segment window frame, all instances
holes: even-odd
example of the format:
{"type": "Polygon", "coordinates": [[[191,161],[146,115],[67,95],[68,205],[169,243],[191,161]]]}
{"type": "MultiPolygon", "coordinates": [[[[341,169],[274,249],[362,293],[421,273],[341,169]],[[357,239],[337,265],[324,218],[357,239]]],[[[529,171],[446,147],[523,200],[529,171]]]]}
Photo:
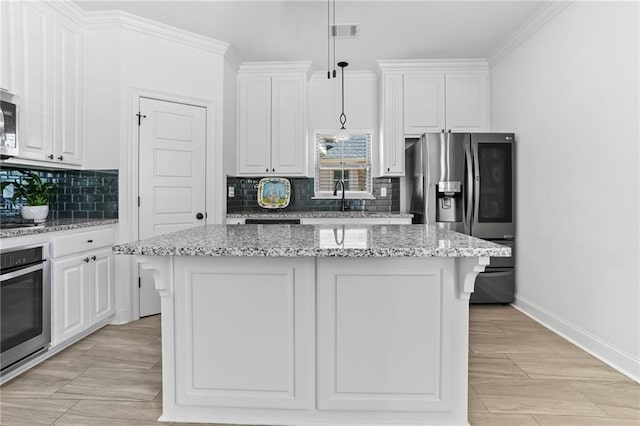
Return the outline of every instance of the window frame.
{"type": "MultiPolygon", "coordinates": [[[[348,133],[354,135],[367,135],[368,139],[367,144],[367,150],[366,165],[364,169],[366,171],[365,178],[368,184],[366,184],[370,191],[361,191],[345,190],[345,199],[376,199],[373,195],[373,146],[375,134],[373,129],[347,129],[348,133]]],[[[336,129],[327,130],[319,129],[313,131],[313,139],[314,161],[313,165],[314,187],[314,194],[312,199],[336,199],[341,197],[341,194],[334,196],[332,191],[318,191],[319,179],[319,160],[318,135],[335,135],[336,129]]],[[[336,170],[350,170],[344,167],[336,170]]]]}

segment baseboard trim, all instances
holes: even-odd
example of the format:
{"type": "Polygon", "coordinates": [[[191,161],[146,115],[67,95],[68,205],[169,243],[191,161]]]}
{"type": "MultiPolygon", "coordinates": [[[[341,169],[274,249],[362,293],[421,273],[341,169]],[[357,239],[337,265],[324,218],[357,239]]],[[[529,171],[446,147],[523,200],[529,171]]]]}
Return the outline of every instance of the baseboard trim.
{"type": "Polygon", "coordinates": [[[640,383],[640,360],[573,324],[560,317],[531,301],[516,294],[515,301],[512,305],[521,312],[555,333],[559,335],[606,364],[638,383],[640,383]]]}

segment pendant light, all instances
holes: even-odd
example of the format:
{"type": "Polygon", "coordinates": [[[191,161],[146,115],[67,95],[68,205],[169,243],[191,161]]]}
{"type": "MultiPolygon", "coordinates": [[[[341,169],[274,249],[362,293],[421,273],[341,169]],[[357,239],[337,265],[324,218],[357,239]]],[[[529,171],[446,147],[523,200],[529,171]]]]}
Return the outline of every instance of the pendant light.
{"type": "Polygon", "coordinates": [[[342,111],[339,117],[339,122],[340,120],[341,127],[336,134],[336,141],[344,142],[350,139],[350,134],[346,131],[345,126],[347,118],[344,112],[344,68],[348,66],[347,62],[342,61],[337,64],[341,69],[341,87],[342,111]]]}

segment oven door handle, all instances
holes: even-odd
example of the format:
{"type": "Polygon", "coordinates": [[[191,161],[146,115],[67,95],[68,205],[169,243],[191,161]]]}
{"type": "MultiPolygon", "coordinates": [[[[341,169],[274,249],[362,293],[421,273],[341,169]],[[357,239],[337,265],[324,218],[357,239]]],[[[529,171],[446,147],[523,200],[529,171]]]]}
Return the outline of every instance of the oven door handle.
{"type": "Polygon", "coordinates": [[[44,262],[22,269],[16,271],[1,275],[0,278],[0,282],[2,282],[31,273],[44,269],[44,262]]]}

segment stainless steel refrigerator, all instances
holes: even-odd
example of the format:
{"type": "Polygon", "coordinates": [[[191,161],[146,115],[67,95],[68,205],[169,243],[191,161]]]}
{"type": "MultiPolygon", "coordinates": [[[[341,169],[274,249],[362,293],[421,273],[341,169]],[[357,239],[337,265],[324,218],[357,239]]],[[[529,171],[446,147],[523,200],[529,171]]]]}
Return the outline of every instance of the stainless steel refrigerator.
{"type": "MultiPolygon", "coordinates": [[[[514,250],[515,232],[515,141],[513,133],[443,133],[426,133],[413,145],[406,149],[406,188],[410,211],[414,216],[413,223],[425,223],[443,227],[508,246],[514,250]]],[[[492,258],[484,272],[478,275],[470,303],[513,303],[515,287],[514,253],[511,258],[492,258]]]]}

